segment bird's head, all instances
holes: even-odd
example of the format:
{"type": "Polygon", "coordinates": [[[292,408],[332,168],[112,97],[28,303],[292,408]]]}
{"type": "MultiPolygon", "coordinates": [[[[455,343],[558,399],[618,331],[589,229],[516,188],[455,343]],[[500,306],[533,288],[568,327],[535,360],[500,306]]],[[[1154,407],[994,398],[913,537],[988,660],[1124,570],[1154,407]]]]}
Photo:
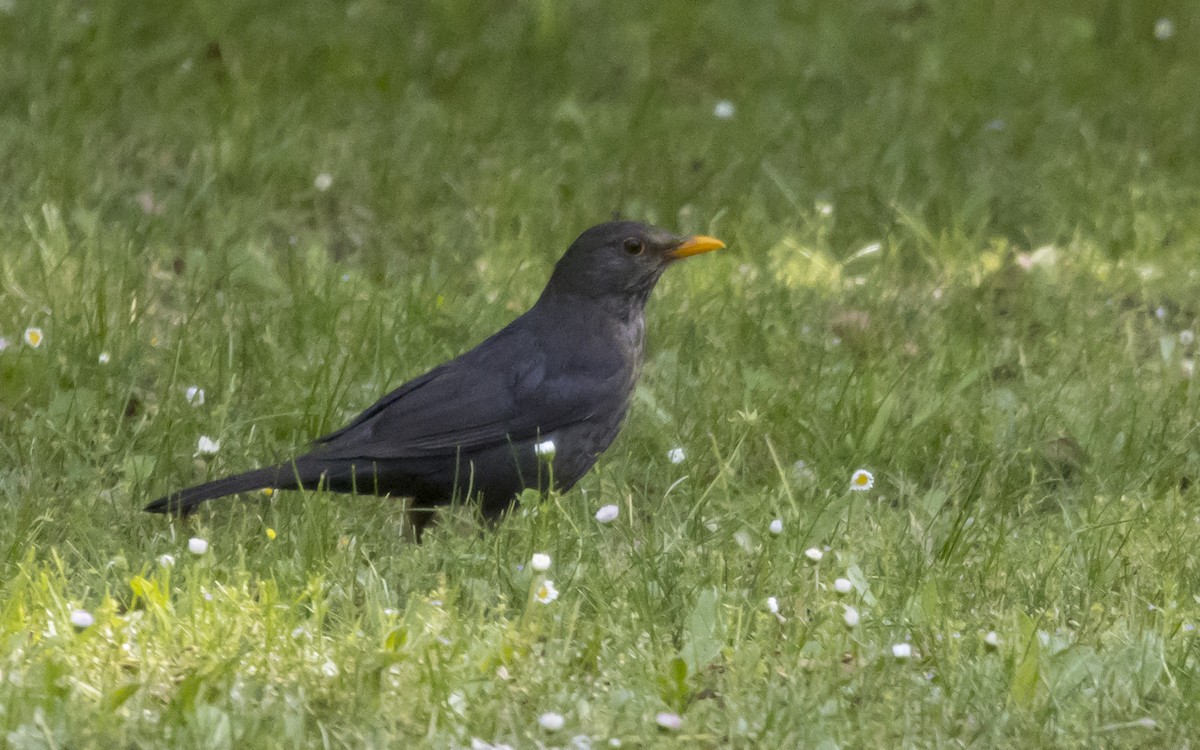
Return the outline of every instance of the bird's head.
{"type": "Polygon", "coordinates": [[[636,222],[616,221],[594,226],[581,234],[557,263],[546,291],[590,297],[610,298],[617,301],[628,300],[630,305],[642,305],[665,269],[677,260],[726,247],[720,240],[706,236],[678,237],[663,229],[636,222]]]}

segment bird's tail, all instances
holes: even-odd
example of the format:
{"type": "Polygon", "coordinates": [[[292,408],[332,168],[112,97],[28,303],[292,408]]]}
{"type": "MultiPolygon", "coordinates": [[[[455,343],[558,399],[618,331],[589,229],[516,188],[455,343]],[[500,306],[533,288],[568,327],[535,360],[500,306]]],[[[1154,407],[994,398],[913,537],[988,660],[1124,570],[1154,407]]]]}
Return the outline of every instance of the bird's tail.
{"type": "Polygon", "coordinates": [[[143,510],[153,513],[170,513],[185,516],[190,515],[202,502],[241,492],[268,488],[283,489],[295,489],[320,482],[320,475],[313,477],[305,476],[305,465],[298,463],[286,463],[262,468],[226,477],[180,490],[160,498],[148,504],[143,510]]]}

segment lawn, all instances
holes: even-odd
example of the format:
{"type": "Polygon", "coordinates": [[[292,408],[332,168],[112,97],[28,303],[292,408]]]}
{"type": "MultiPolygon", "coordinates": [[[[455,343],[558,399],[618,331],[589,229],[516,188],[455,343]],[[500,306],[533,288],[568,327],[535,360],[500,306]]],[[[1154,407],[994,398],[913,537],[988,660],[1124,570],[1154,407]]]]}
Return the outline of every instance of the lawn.
{"type": "Polygon", "coordinates": [[[1194,374],[1200,304],[1200,9],[1190,2],[1039,3],[876,0],[849,2],[342,2],[0,0],[0,736],[8,748],[161,747],[1184,747],[1200,735],[1200,380],[1194,374]],[[283,459],[405,380],[474,345],[536,300],[555,259],[583,228],[618,215],[724,239],[729,249],[672,268],[649,303],[647,366],[622,436],[573,491],[527,497],[495,527],[460,505],[415,544],[396,500],[291,492],[218,501],[186,521],[143,514],[141,506],[172,488],[283,459]],[[201,437],[220,443],[214,456],[196,456],[201,437]],[[858,469],[872,473],[870,489],[851,489],[858,469]]]}

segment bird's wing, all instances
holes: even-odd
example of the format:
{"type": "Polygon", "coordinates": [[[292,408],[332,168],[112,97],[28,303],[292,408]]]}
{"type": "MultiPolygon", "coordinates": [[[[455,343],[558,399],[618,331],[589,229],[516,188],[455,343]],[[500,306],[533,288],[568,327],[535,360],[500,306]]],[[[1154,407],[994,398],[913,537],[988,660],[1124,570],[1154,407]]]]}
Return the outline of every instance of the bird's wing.
{"type": "Polygon", "coordinates": [[[398,388],[381,399],[345,427],[318,440],[321,457],[381,460],[449,455],[511,441],[529,440],[614,408],[627,390],[628,374],[615,358],[599,366],[593,361],[584,366],[572,366],[572,362],[554,363],[544,348],[527,333],[518,329],[502,332],[470,352],[398,388]]]}

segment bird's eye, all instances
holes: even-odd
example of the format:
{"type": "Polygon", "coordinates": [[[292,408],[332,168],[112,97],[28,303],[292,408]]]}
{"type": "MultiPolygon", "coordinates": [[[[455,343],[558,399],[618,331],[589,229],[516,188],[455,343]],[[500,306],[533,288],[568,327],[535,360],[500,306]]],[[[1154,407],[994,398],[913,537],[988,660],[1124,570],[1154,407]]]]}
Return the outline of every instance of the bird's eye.
{"type": "Polygon", "coordinates": [[[626,252],[632,255],[640,254],[643,250],[643,245],[641,241],[635,238],[629,238],[624,241],[624,248],[626,252]]]}

